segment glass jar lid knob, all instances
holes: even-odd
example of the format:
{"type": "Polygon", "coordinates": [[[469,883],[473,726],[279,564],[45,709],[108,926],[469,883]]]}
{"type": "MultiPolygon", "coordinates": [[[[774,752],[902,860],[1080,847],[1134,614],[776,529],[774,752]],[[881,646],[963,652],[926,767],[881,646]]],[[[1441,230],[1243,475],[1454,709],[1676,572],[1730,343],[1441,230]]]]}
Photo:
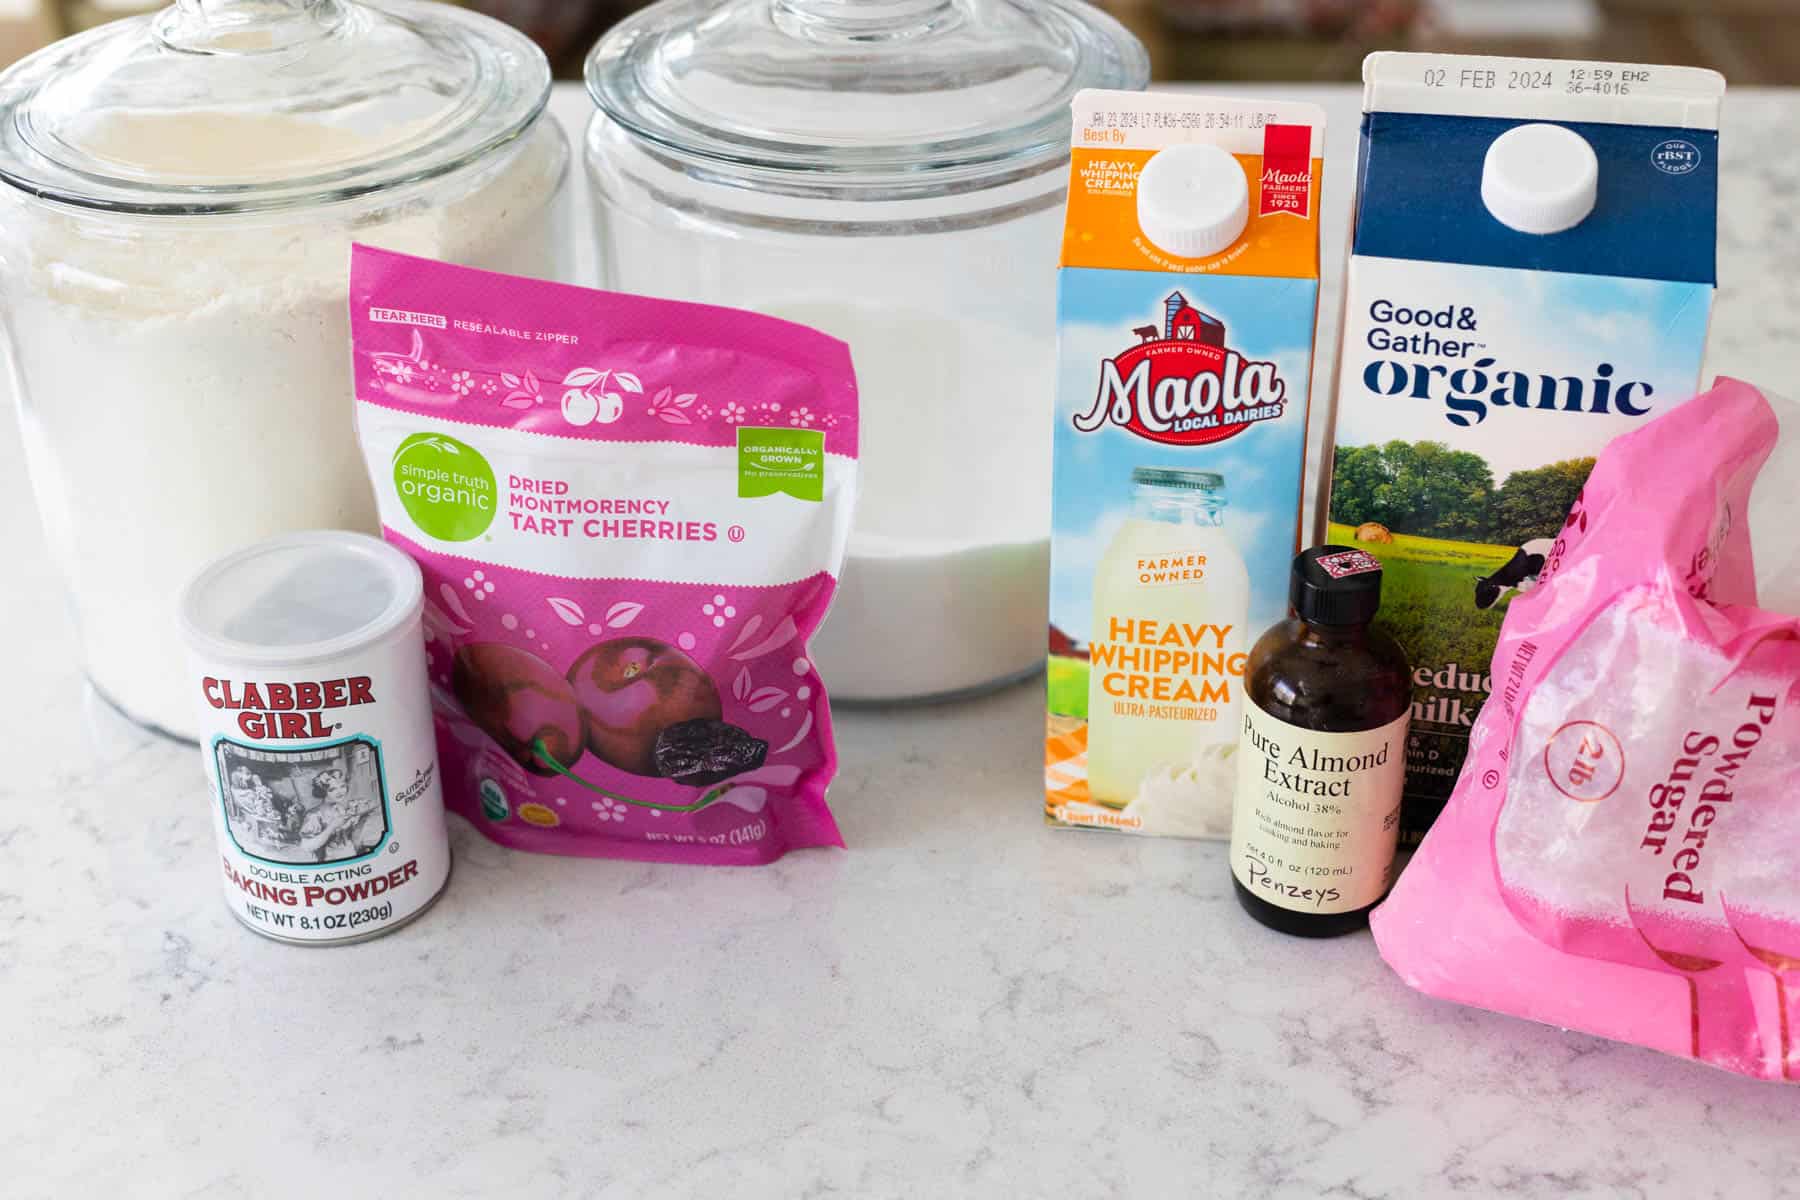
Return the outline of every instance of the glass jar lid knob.
{"type": "Polygon", "coordinates": [[[249,54],[285,49],[330,35],[343,24],[349,12],[343,0],[179,0],[157,16],[156,36],[165,46],[178,51],[208,54],[226,53],[249,54]]]}
{"type": "Polygon", "coordinates": [[[774,23],[790,35],[815,41],[842,41],[863,42],[892,41],[941,33],[960,23],[961,13],[953,0],[776,0],[772,6],[774,23]]]}

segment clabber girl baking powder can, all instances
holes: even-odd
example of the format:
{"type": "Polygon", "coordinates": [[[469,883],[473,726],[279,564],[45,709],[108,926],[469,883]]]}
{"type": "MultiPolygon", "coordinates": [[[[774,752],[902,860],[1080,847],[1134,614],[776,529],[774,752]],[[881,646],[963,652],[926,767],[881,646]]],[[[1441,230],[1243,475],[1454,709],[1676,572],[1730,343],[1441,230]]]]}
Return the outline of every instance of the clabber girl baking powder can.
{"type": "Polygon", "coordinates": [[[422,628],[422,581],[418,567],[404,553],[372,537],[323,530],[275,538],[228,555],[205,568],[185,591],[179,611],[190,652],[190,684],[200,715],[201,741],[224,894],[233,914],[252,930],[279,941],[333,945],[373,937],[406,923],[430,905],[448,881],[450,855],[438,772],[422,628]]]}

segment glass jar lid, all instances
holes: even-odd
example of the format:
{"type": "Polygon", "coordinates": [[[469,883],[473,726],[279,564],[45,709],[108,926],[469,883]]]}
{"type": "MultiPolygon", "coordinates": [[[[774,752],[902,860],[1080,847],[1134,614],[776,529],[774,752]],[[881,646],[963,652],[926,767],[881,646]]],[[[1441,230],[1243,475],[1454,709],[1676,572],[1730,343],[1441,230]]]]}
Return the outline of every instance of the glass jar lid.
{"type": "Polygon", "coordinates": [[[472,161],[527,129],[547,103],[551,75],[542,51],[524,35],[491,18],[420,0],[182,0],[157,14],[114,22],[40,50],[0,75],[0,179],[33,194],[84,207],[140,213],[202,213],[256,211],[340,200],[439,175],[472,161]]]}
{"type": "Polygon", "coordinates": [[[1148,79],[1148,58],[1139,42],[1113,19],[1081,0],[728,0],[663,0],[615,26],[592,51],[585,66],[588,89],[604,114],[650,147],[700,166],[722,182],[835,191],[867,189],[884,193],[967,190],[1059,165],[1069,153],[1069,101],[1083,87],[1140,89],[1148,79]]]}

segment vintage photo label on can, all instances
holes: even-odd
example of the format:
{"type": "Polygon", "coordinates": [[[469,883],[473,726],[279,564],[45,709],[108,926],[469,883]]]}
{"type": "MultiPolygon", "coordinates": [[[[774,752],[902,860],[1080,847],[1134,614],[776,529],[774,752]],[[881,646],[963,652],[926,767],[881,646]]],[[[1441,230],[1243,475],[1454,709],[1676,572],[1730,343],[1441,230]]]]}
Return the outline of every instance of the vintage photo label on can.
{"type": "Polygon", "coordinates": [[[1245,698],[1230,859],[1236,880],[1258,897],[1283,908],[1308,913],[1354,912],[1379,900],[1390,884],[1398,834],[1408,714],[1374,730],[1329,733],[1303,729],[1275,718],[1245,698]]]}
{"type": "Polygon", "coordinates": [[[390,819],[378,745],[366,737],[359,737],[321,747],[290,750],[255,749],[220,737],[215,743],[222,813],[229,842],[242,855],[270,865],[342,865],[364,860],[389,844],[390,819]]]}

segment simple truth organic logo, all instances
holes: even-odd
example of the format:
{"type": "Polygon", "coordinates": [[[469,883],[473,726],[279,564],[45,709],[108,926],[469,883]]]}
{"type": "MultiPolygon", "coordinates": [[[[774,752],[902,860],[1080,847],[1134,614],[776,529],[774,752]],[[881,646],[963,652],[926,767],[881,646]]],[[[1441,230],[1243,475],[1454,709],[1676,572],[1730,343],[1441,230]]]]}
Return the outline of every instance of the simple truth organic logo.
{"type": "Polygon", "coordinates": [[[1109,422],[1156,443],[1197,446],[1232,438],[1256,422],[1281,418],[1285,409],[1286,385],[1273,363],[1248,360],[1226,346],[1226,328],[1220,319],[1195,309],[1178,290],[1166,298],[1163,324],[1135,328],[1139,343],[1102,363],[1098,389],[1091,409],[1073,419],[1080,432],[1093,432],[1109,422]]]}

